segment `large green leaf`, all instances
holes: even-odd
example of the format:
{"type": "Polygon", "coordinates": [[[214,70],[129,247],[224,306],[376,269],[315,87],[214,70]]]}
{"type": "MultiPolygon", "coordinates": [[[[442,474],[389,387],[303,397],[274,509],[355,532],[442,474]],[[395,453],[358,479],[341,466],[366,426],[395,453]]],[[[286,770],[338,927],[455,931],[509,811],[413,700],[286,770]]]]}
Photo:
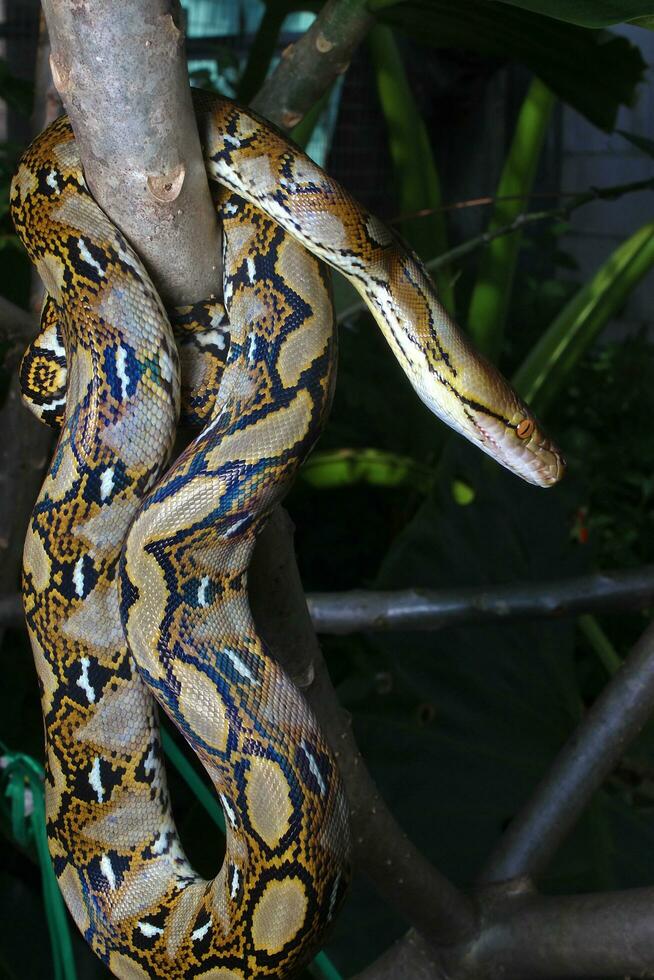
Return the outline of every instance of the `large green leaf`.
{"type": "Polygon", "coordinates": [[[526,65],[556,94],[601,128],[612,130],[619,105],[633,103],[646,66],[639,50],[628,39],[605,32],[586,29],[494,0],[460,0],[456,4],[446,0],[371,0],[371,8],[383,21],[404,31],[420,41],[438,48],[461,48],[496,57],[513,59],[526,65]]]}
{"type": "Polygon", "coordinates": [[[654,14],[654,4],[649,0],[500,0],[502,2],[543,15],[578,25],[593,28],[600,28],[627,21],[631,21],[654,14]]]}
{"type": "Polygon", "coordinates": [[[318,489],[332,489],[336,487],[346,487],[361,483],[385,488],[408,485],[422,492],[427,492],[433,485],[435,477],[434,470],[417,462],[409,457],[383,451],[372,448],[366,449],[342,449],[313,453],[301,469],[300,476],[308,484],[318,489]]]}

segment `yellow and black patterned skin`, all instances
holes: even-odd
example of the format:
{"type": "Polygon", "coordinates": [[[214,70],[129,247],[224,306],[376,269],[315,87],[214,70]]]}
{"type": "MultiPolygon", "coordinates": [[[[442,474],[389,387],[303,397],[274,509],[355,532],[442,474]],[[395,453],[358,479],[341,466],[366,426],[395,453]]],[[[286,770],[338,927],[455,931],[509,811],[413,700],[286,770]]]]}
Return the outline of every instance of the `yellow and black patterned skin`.
{"type": "Polygon", "coordinates": [[[48,290],[41,333],[26,356],[23,372],[26,401],[61,430],[53,460],[31,518],[24,554],[24,606],[41,688],[46,733],[48,838],[55,871],[68,907],[89,943],[116,977],[224,980],[293,976],[315,951],[339,906],[348,877],[349,832],[345,801],[335,761],[305,701],[268,654],[251,618],[247,597],[247,570],[257,534],[316,440],[330,403],[334,372],[334,326],[328,279],[316,254],[344,272],[362,291],[417,392],[454,426],[528,480],[548,486],[563,472],[560,456],[506,382],[473,351],[441,309],[423,269],[384,227],[279,134],[223,98],[198,95],[195,100],[209,174],[224,185],[216,200],[224,234],[224,310],[215,301],[175,312],[183,369],[166,313],[137,255],[93,201],[85,185],[70,126],[65,116],[46,130],[25,153],[12,186],[12,212],[17,229],[48,290]],[[185,857],[174,826],[161,757],[155,698],[193,747],[218,792],[227,825],[226,858],[213,881],[200,880],[185,857]],[[178,422],[181,399],[186,421],[205,428],[163,477],[178,422]]]}
{"type": "MultiPolygon", "coordinates": [[[[181,375],[181,402],[180,425],[196,428],[206,424],[211,418],[225,365],[229,343],[229,326],[222,301],[209,300],[170,310],[170,318],[174,339],[179,354],[181,375]]],[[[20,368],[20,381],[22,401],[38,419],[53,428],[60,428],[65,414],[67,379],[67,361],[57,304],[48,296],[42,310],[40,331],[24,353],[20,368]]]]}
{"type": "Polygon", "coordinates": [[[23,402],[39,420],[53,428],[59,428],[63,420],[66,400],[67,378],[66,352],[56,303],[47,295],[41,314],[41,327],[38,335],[29,345],[22,359],[19,372],[21,395],[23,402]]]}

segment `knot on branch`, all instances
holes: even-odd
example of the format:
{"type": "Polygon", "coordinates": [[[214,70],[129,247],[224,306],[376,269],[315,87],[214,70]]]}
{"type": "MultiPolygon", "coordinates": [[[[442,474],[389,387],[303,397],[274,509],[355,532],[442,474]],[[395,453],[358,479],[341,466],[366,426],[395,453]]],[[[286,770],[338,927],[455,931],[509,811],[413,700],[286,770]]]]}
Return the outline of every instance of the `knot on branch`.
{"type": "Polygon", "coordinates": [[[147,186],[150,193],[156,200],[162,203],[169,203],[175,200],[179,196],[185,178],[186,172],[184,164],[180,163],[169,174],[159,175],[150,175],[147,179],[147,186]]]}

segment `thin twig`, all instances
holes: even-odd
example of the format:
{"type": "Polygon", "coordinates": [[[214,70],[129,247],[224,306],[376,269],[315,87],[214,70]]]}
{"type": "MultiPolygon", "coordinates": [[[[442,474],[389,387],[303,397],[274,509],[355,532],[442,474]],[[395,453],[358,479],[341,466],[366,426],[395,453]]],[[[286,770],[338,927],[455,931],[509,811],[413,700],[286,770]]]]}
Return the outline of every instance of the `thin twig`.
{"type": "Polygon", "coordinates": [[[654,602],[654,566],[645,566],[637,570],[604,572],[565,580],[443,590],[352,591],[340,593],[314,593],[306,596],[315,629],[320,633],[343,635],[359,631],[432,630],[463,623],[471,624],[522,618],[551,618],[595,612],[612,612],[645,608],[654,602]]]}
{"type": "Polygon", "coordinates": [[[646,179],[643,187],[639,186],[642,181],[616,185],[603,188],[592,188],[588,191],[533,191],[529,193],[509,195],[489,195],[447,203],[433,209],[421,209],[415,212],[398,215],[389,220],[391,224],[400,223],[407,220],[425,217],[438,213],[484,206],[493,206],[498,203],[519,200],[550,199],[562,200],[568,198],[574,199],[584,197],[590,192],[593,196],[593,200],[604,197],[613,198],[629,192],[653,188],[654,182],[650,179],[646,179]]]}
{"type": "Polygon", "coordinates": [[[589,203],[600,200],[615,200],[626,194],[648,189],[654,189],[654,178],[642,180],[603,188],[592,188],[578,195],[559,207],[545,210],[521,213],[510,223],[474,237],[431,261],[427,266],[432,271],[459,259],[497,238],[522,229],[529,225],[547,220],[565,220],[577,209],[589,203]]]}

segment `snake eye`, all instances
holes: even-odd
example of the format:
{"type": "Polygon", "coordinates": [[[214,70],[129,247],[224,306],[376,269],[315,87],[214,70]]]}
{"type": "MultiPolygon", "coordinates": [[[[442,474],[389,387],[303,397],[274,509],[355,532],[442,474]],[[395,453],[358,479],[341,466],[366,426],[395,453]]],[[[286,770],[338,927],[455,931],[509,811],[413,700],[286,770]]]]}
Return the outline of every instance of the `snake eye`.
{"type": "Polygon", "coordinates": [[[534,422],[530,419],[522,419],[517,425],[515,430],[517,436],[521,439],[527,439],[534,432],[534,422]]]}

